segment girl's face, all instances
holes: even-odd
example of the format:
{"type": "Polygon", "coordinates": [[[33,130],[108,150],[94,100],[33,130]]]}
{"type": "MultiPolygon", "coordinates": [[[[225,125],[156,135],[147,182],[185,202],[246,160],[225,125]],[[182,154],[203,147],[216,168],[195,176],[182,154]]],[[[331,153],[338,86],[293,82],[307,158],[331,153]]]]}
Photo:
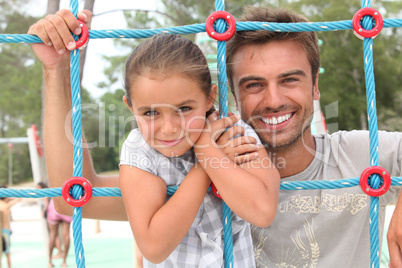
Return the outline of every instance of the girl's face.
{"type": "Polygon", "coordinates": [[[128,105],[126,97],[123,98],[125,102],[135,116],[140,130],[145,141],[152,147],[167,157],[176,157],[181,155],[191,149],[200,136],[205,126],[205,117],[206,113],[212,106],[214,102],[216,93],[216,84],[211,91],[211,96],[208,98],[194,79],[178,74],[173,74],[166,76],[161,76],[149,74],[139,76],[130,88],[130,93],[132,108],[128,105]]]}

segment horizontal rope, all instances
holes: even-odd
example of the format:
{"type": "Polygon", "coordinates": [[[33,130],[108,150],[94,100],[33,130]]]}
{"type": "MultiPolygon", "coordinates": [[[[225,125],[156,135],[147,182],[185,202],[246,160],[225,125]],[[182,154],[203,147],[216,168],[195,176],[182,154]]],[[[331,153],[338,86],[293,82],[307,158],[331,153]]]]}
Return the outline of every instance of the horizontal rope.
{"type": "MultiPolygon", "coordinates": [[[[259,22],[236,22],[236,31],[259,30],[265,30],[279,32],[293,32],[314,31],[318,32],[323,31],[330,31],[347,30],[352,29],[352,20],[343,20],[345,21],[325,22],[293,23],[281,23],[259,22]]],[[[165,33],[165,32],[184,35],[205,32],[205,23],[200,24],[194,24],[190,25],[155,29],[131,30],[89,30],[89,39],[114,38],[147,38],[159,33],[165,33]]],[[[35,35],[21,34],[0,34],[0,43],[42,43],[41,39],[35,35]]],[[[402,27],[402,19],[384,19],[384,28],[393,28],[402,27]]]]}
{"type": "MultiPolygon", "coordinates": [[[[356,177],[356,178],[328,181],[327,180],[319,181],[289,181],[281,182],[280,190],[300,190],[323,189],[329,189],[348,188],[358,186],[360,185],[360,178],[356,177]]],[[[56,188],[38,189],[16,189],[0,188],[0,197],[32,198],[57,197],[61,196],[61,187],[56,188]]],[[[93,191],[92,197],[100,197],[104,196],[121,197],[121,192],[119,188],[111,187],[98,187],[92,189],[93,191]]],[[[402,186],[402,177],[391,177],[391,186],[402,186]]],[[[179,186],[169,186],[168,189],[167,194],[171,196],[176,192],[179,186]]]]}

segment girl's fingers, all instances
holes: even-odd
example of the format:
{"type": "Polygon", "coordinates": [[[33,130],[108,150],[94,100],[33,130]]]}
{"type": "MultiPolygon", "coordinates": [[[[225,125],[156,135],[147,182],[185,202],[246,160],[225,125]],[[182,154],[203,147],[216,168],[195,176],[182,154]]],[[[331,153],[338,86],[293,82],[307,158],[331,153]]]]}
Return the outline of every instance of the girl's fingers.
{"type": "Polygon", "coordinates": [[[213,138],[214,136],[214,140],[217,140],[224,131],[229,127],[234,125],[240,118],[240,116],[238,115],[233,115],[228,117],[222,118],[213,122],[211,122],[211,130],[213,131],[212,136],[213,138]]]}
{"type": "Polygon", "coordinates": [[[225,145],[232,139],[237,135],[244,135],[244,128],[240,126],[234,126],[228,129],[223,133],[221,135],[218,139],[217,142],[218,145],[225,145]]]}
{"type": "Polygon", "coordinates": [[[243,145],[242,145],[234,147],[226,147],[224,150],[225,154],[228,155],[232,155],[236,156],[241,155],[253,153],[258,151],[260,147],[258,145],[254,144],[245,144],[243,145]]]}
{"type": "Polygon", "coordinates": [[[239,165],[244,163],[249,162],[257,158],[258,157],[258,153],[251,153],[247,154],[241,155],[235,157],[234,162],[239,165]]]}

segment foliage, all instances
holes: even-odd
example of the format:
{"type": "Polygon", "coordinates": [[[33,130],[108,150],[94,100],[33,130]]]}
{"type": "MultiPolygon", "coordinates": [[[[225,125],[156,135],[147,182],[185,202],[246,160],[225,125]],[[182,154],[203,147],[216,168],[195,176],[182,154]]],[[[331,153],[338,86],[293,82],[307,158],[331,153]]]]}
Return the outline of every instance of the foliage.
{"type": "MultiPolygon", "coordinates": [[[[366,96],[363,55],[363,42],[355,36],[351,30],[346,31],[319,32],[318,36],[323,42],[321,49],[321,63],[326,72],[320,75],[319,86],[321,93],[321,104],[325,114],[325,107],[339,100],[338,118],[328,118],[329,122],[337,121],[339,128],[348,130],[367,128],[366,103],[366,96]]],[[[402,125],[402,121],[396,125],[387,123],[393,113],[399,106],[398,98],[402,93],[400,87],[402,80],[399,74],[402,70],[401,60],[402,60],[401,48],[398,43],[402,34],[401,29],[385,29],[374,39],[373,50],[377,106],[379,117],[379,127],[401,132],[402,129],[397,127],[402,125]]],[[[335,0],[321,1],[317,0],[304,0],[291,3],[290,8],[303,12],[311,21],[330,21],[351,20],[353,16],[361,7],[361,1],[355,0],[340,3],[335,0]]],[[[402,3],[380,1],[371,6],[381,11],[383,18],[397,18],[399,14],[392,12],[402,10],[402,3]]],[[[399,118],[393,118],[392,121],[399,121],[399,118]]]]}
{"type": "MultiPolygon", "coordinates": [[[[12,44],[0,44],[0,79],[1,83],[0,98],[0,138],[9,137],[26,137],[26,129],[33,124],[40,126],[41,112],[41,85],[42,81],[41,68],[39,63],[35,61],[33,53],[28,45],[12,44]]],[[[37,19],[24,13],[23,6],[27,3],[20,0],[16,0],[10,1],[0,0],[0,33],[26,33],[29,26],[37,20],[37,19]]],[[[19,145],[15,145],[13,151],[13,181],[16,183],[32,178],[32,173],[30,165],[28,145],[24,144],[19,145]]],[[[2,144],[0,148],[0,184],[6,183],[8,175],[8,150],[7,145],[2,144]]]]}

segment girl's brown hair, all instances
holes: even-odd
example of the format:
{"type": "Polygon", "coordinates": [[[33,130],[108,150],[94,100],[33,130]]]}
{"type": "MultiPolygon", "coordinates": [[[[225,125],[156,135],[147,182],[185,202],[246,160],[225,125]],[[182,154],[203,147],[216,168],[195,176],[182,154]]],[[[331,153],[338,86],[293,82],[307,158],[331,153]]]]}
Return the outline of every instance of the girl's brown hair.
{"type": "Polygon", "coordinates": [[[164,33],[156,35],[142,43],[131,53],[126,62],[124,86],[128,103],[131,107],[130,90],[137,77],[146,73],[158,74],[166,76],[173,73],[179,73],[197,81],[201,89],[205,94],[207,98],[210,96],[211,86],[211,77],[206,58],[199,47],[190,40],[178,35],[164,33]]]}

